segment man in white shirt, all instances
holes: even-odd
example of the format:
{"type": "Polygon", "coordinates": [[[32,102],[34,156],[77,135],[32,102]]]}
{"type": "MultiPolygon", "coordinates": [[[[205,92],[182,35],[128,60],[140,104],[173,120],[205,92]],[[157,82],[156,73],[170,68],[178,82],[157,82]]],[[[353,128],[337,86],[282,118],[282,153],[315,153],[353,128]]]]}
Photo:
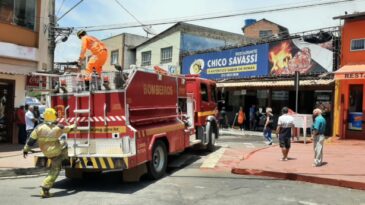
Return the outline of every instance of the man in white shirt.
{"type": "Polygon", "coordinates": [[[32,105],[30,105],[27,112],[25,114],[26,131],[27,133],[27,140],[34,129],[35,123],[37,120],[34,116],[33,112],[34,108],[32,105]]]}
{"type": "Polygon", "coordinates": [[[277,137],[279,137],[279,143],[282,150],[282,152],[283,156],[282,161],[287,161],[288,159],[288,155],[290,148],[290,140],[294,133],[294,119],[292,116],[288,115],[288,108],[283,106],[282,111],[282,115],[279,117],[276,132],[277,137]]]}

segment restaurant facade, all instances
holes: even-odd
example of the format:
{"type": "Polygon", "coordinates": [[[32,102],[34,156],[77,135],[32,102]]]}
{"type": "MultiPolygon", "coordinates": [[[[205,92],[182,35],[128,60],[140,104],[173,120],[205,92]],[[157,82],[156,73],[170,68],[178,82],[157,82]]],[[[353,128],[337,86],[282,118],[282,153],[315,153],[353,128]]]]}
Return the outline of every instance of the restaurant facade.
{"type": "MultiPolygon", "coordinates": [[[[278,117],[282,107],[287,106],[292,110],[302,114],[311,114],[313,109],[319,107],[324,111],[324,115],[328,122],[333,122],[333,117],[332,113],[333,108],[335,85],[332,73],[337,66],[336,54],[333,48],[336,46],[338,33],[336,29],[332,29],[331,32],[318,31],[307,35],[295,36],[291,38],[278,40],[254,45],[244,46],[217,51],[203,52],[183,57],[182,74],[200,74],[201,77],[216,80],[221,100],[220,109],[224,106],[227,111],[230,125],[234,125],[235,120],[235,116],[241,105],[244,109],[246,114],[246,119],[248,119],[249,108],[253,105],[255,105],[260,114],[264,112],[266,107],[271,107],[276,118],[278,117]],[[298,73],[299,80],[295,81],[295,74],[298,73]],[[298,89],[296,89],[296,83],[298,83],[298,89]]],[[[328,123],[326,131],[326,135],[332,135],[332,123],[328,123]]],[[[248,129],[248,121],[246,126],[248,129]]],[[[263,125],[258,124],[259,127],[263,125]]]]}

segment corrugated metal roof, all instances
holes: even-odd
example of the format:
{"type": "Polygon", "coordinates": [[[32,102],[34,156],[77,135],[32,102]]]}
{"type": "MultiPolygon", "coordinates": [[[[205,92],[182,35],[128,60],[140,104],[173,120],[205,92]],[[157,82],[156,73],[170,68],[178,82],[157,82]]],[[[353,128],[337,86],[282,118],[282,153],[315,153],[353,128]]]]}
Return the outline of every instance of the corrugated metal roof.
{"type": "Polygon", "coordinates": [[[29,75],[31,73],[36,71],[37,69],[35,68],[23,66],[13,65],[5,64],[1,64],[0,69],[0,73],[5,74],[22,75],[29,75]]]}
{"type": "MultiPolygon", "coordinates": [[[[282,80],[280,81],[251,81],[231,82],[227,82],[217,83],[217,87],[290,87],[294,86],[294,80],[282,80]]],[[[300,86],[310,86],[325,85],[329,85],[335,81],[332,79],[314,79],[312,80],[300,80],[300,86]]]]}

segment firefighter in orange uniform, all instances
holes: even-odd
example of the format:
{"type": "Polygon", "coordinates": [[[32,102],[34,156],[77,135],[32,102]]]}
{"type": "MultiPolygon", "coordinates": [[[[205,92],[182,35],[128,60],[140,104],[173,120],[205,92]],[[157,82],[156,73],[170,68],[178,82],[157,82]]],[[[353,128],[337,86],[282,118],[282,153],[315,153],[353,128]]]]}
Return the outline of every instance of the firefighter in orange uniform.
{"type": "Polygon", "coordinates": [[[106,47],[105,44],[96,38],[92,36],[87,35],[86,31],[82,30],[81,30],[77,32],[77,35],[80,40],[81,38],[82,44],[81,51],[79,59],[79,63],[85,59],[86,50],[90,50],[92,54],[91,58],[89,60],[87,65],[86,70],[88,77],[92,74],[94,69],[98,74],[101,77],[102,67],[105,63],[107,59],[108,52],[106,47]]]}

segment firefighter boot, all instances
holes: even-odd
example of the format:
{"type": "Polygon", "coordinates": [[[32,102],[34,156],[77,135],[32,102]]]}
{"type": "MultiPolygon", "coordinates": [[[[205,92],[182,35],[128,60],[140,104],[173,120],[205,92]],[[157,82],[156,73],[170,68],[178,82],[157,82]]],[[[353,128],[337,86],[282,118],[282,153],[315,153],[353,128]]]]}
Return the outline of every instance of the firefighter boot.
{"type": "Polygon", "coordinates": [[[85,80],[85,91],[89,91],[90,87],[89,88],[90,84],[90,81],[89,80],[85,80]]]}
{"type": "Polygon", "coordinates": [[[53,196],[54,195],[49,192],[50,189],[42,186],[41,186],[41,197],[44,198],[48,198],[53,196]]]}
{"type": "Polygon", "coordinates": [[[71,165],[71,163],[69,159],[64,159],[62,162],[62,167],[70,167],[71,165]]]}

